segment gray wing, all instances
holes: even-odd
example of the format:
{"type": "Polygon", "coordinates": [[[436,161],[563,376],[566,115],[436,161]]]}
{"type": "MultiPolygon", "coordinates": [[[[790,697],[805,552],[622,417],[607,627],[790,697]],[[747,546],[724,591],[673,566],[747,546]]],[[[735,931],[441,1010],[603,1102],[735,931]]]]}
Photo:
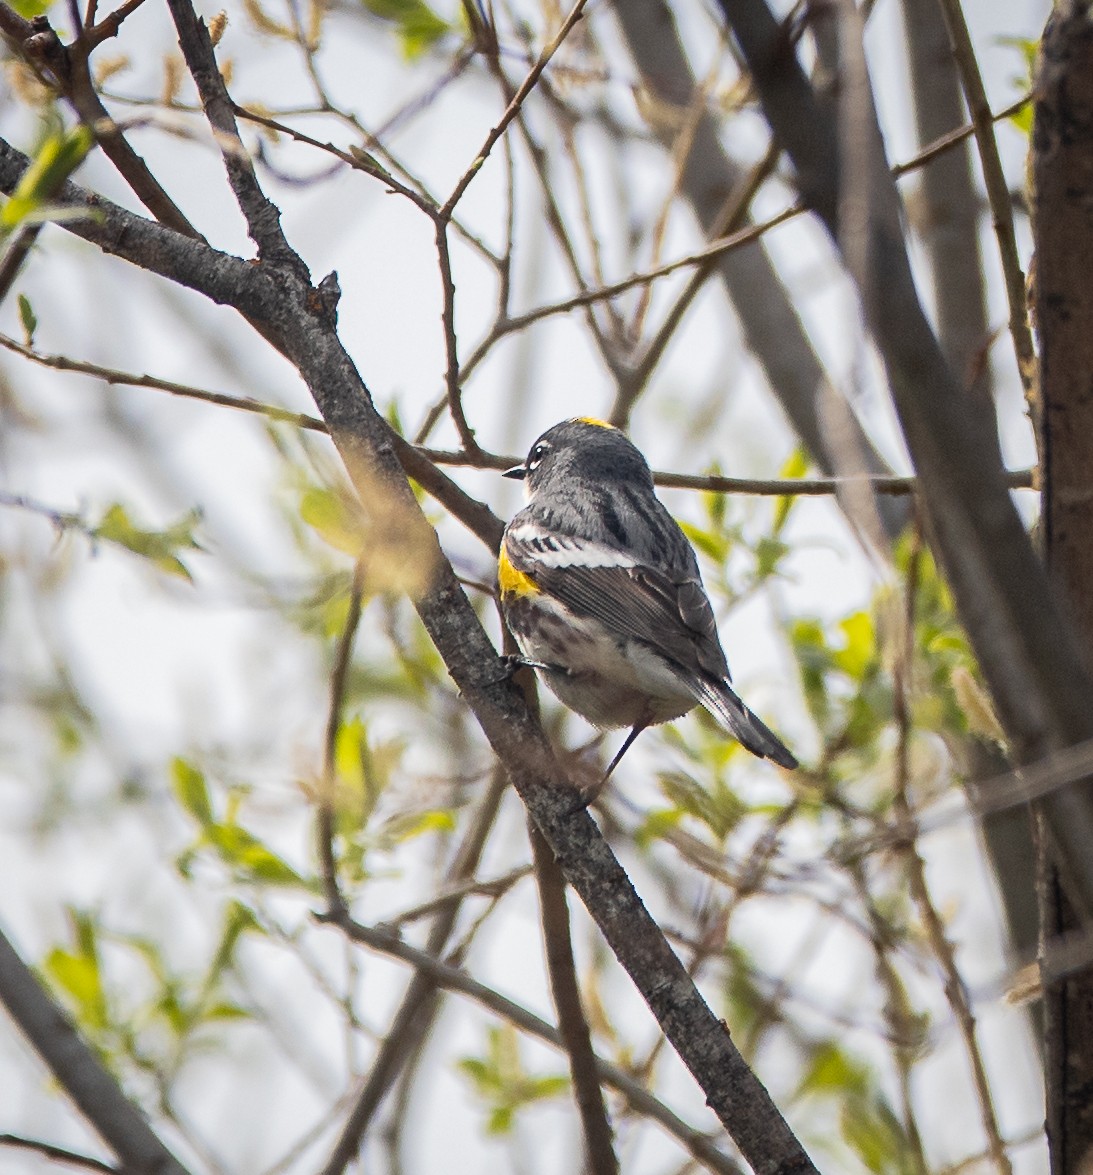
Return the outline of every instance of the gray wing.
{"type": "Polygon", "coordinates": [[[511,563],[577,615],[594,617],[620,638],[640,641],[688,673],[706,673],[717,679],[727,679],[729,671],[719,640],[714,613],[695,569],[693,575],[682,569],[672,574],[645,564],[617,549],[544,531],[532,522],[516,519],[504,538],[511,563]]]}
{"type": "Polygon", "coordinates": [[[795,757],[781,741],[733,692],[711,605],[698,576],[697,563],[689,549],[686,564],[669,573],[653,567],[610,545],[592,543],[538,527],[534,522],[517,516],[506,532],[503,543],[512,564],[577,615],[596,618],[620,638],[641,641],[679,668],[682,682],[750,752],[792,770],[798,765],[795,757]]]}

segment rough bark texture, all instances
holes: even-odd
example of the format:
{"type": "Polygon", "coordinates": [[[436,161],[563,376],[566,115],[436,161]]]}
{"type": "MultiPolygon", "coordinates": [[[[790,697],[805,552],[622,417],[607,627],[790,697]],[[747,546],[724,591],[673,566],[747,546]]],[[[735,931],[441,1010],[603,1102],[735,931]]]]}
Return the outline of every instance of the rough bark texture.
{"type": "MultiPolygon", "coordinates": [[[[1036,252],[1036,306],[1041,358],[1042,448],[1044,467],[1043,524],[1047,562],[1055,582],[1062,588],[1087,646],[1093,646],[1093,207],[1093,22],[1086,4],[1057,3],[1044,33],[1033,138],[1034,221],[1036,252]]],[[[1061,1175],[1088,1169],[1093,1157],[1093,970],[1088,967],[1045,985],[1047,1120],[1053,1172],[1061,1175]]],[[[1066,897],[1054,861],[1046,861],[1042,894],[1045,947],[1079,926],[1066,897]]]]}

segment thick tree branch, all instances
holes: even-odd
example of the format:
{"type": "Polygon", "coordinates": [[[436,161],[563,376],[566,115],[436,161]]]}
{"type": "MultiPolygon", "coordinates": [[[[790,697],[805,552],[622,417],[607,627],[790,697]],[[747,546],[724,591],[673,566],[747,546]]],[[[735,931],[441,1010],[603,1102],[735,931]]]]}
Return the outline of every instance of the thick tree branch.
{"type": "MultiPolygon", "coordinates": [[[[1090,374],[1093,369],[1093,299],[1089,263],[1093,241],[1088,213],[1093,199],[1093,23],[1088,4],[1059,0],[1045,29],[1037,79],[1032,158],[1036,320],[1040,343],[1041,447],[1044,462],[1043,521],[1045,555],[1053,580],[1065,594],[1088,651],[1093,645],[1093,407],[1090,397],[1090,374]]],[[[1043,974],[1047,1121],[1052,1171],[1057,1175],[1072,1175],[1090,1161],[1093,1145],[1093,971],[1087,967],[1058,978],[1043,974]]],[[[1087,934],[1063,889],[1052,853],[1042,862],[1041,909],[1044,942],[1049,945],[1087,934]]]]}

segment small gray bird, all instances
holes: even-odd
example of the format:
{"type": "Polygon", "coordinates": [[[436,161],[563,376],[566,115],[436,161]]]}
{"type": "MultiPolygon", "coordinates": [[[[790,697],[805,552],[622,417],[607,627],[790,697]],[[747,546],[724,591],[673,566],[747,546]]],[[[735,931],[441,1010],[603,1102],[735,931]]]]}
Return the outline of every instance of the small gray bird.
{"type": "Polygon", "coordinates": [[[524,482],[529,502],[505,528],[498,562],[502,612],[522,651],[522,662],[535,668],[561,702],[600,728],[632,728],[595,791],[599,791],[638,734],[647,727],[681,717],[700,703],[749,751],[791,770],[799,765],[791,752],[736,695],[692,545],[655,494],[651,470],[639,450],[617,429],[603,421],[584,417],[561,422],[538,437],[524,463],[503,473],[524,482]]]}

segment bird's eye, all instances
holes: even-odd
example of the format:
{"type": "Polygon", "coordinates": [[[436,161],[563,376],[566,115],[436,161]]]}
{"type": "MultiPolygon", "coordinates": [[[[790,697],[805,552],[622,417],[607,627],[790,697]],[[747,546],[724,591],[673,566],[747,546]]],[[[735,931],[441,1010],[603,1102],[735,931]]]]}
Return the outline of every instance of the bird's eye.
{"type": "Polygon", "coordinates": [[[527,461],[527,469],[532,470],[537,468],[549,450],[549,446],[543,443],[539,443],[534,446],[529,454],[527,461]]]}

